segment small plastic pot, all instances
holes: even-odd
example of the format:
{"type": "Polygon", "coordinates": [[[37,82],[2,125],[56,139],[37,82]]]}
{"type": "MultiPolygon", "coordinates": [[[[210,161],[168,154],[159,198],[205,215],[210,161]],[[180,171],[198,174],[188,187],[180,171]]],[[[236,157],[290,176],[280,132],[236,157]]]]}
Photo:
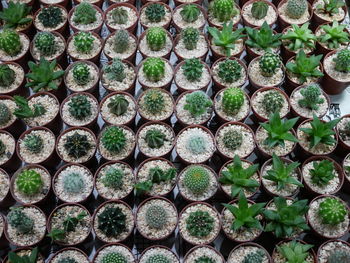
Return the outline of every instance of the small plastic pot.
{"type": "MultiPolygon", "coordinates": [[[[177,52],[177,51],[176,47],[179,43],[181,39],[181,34],[177,35],[173,43],[173,51],[177,57],[179,59],[177,60],[183,61],[187,59],[177,52]]],[[[206,53],[199,57],[196,57],[204,62],[206,58],[210,48],[209,49],[209,44],[207,36],[203,33],[200,33],[200,37],[203,36],[207,44],[207,48],[206,53]]]]}
{"type": "MultiPolygon", "coordinates": [[[[66,5],[60,4],[53,4],[47,5],[43,3],[44,7],[41,8],[35,12],[33,22],[34,20],[34,25],[37,31],[48,31],[50,32],[55,31],[63,35],[65,38],[69,36],[70,35],[68,31],[69,30],[67,26],[68,24],[68,13],[65,7],[66,7],[66,5]],[[64,22],[60,27],[52,29],[50,28],[44,28],[42,29],[37,26],[36,21],[38,20],[38,16],[43,9],[44,8],[48,6],[54,6],[59,8],[63,11],[62,12],[64,18],[64,22]]],[[[68,0],[63,0],[64,2],[68,2],[68,0]]]]}
{"type": "MultiPolygon", "coordinates": [[[[212,37],[207,38],[209,39],[208,44],[209,42],[211,53],[212,51],[212,57],[213,61],[215,61],[221,58],[229,58],[226,55],[223,55],[215,51],[212,47],[213,46],[212,41],[212,37]]],[[[237,40],[239,41],[242,40],[243,42],[242,49],[236,54],[232,55],[229,57],[231,59],[235,57],[238,58],[240,58],[242,54],[245,49],[245,45],[244,44],[245,38],[237,40]]]]}
{"type": "MultiPolygon", "coordinates": [[[[317,262],[320,262],[321,263],[320,259],[321,257],[321,253],[325,246],[326,246],[330,243],[336,242],[348,247],[348,251],[350,248],[350,244],[347,242],[343,240],[339,239],[333,239],[329,240],[325,242],[320,245],[317,251],[317,262]]],[[[332,252],[332,251],[327,250],[325,251],[329,252],[327,251],[332,252]]],[[[329,247],[332,248],[333,250],[333,247],[329,247]]],[[[335,249],[338,247],[334,248],[335,249]]]]}
{"type": "MultiPolygon", "coordinates": [[[[177,0],[175,0],[175,3],[176,7],[173,12],[173,15],[178,12],[181,12],[180,8],[181,9],[188,4],[188,2],[182,3],[177,0]],[[179,5],[176,3],[179,2],[179,5]]],[[[196,6],[200,11],[202,14],[204,18],[204,22],[208,21],[207,20],[207,13],[204,9],[200,4],[201,3],[192,2],[192,4],[196,6]]],[[[179,26],[173,18],[172,23],[172,24],[175,28],[177,32],[181,32],[185,27],[183,29],[180,25],[179,26]]],[[[205,25],[205,23],[203,23],[203,25],[198,28],[202,32],[205,25]]],[[[201,2],[203,0],[201,0],[197,2],[201,2]]]]}
{"type": "Polygon", "coordinates": [[[10,96],[19,95],[26,97],[29,95],[29,91],[26,87],[25,89],[25,73],[22,66],[14,62],[1,62],[8,65],[12,65],[16,67],[20,68],[23,74],[22,80],[19,83],[16,88],[10,91],[5,91],[5,88],[0,94],[2,95],[6,95],[10,96]]]}
{"type": "Polygon", "coordinates": [[[135,22],[131,25],[125,28],[123,28],[133,34],[135,34],[137,30],[137,28],[139,17],[139,13],[135,5],[130,4],[126,2],[120,2],[120,3],[109,5],[109,7],[104,11],[105,13],[105,22],[106,26],[110,32],[113,32],[117,30],[108,23],[107,22],[107,17],[108,13],[112,11],[114,9],[119,7],[123,7],[130,8],[136,14],[137,18],[135,22]]]}
{"type": "MultiPolygon", "coordinates": [[[[134,39],[135,43],[136,43],[136,47],[133,53],[126,57],[127,58],[121,59],[124,61],[128,61],[132,63],[133,64],[135,64],[136,58],[137,48],[139,44],[139,41],[137,37],[131,33],[129,33],[129,36],[134,39]]],[[[113,60],[113,59],[105,50],[105,49],[107,45],[104,45],[103,52],[103,54],[107,57],[109,61],[113,60]]],[[[110,33],[105,40],[106,41],[103,43],[107,43],[107,40],[108,42],[110,38],[114,38],[116,31],[115,31],[111,33],[110,33]]]]}
{"type": "MultiPolygon", "coordinates": [[[[241,14],[242,20],[244,25],[250,27],[257,27],[257,25],[252,24],[247,20],[243,14],[247,6],[253,4],[254,2],[261,1],[259,0],[252,0],[245,2],[242,7],[242,16],[241,14]]],[[[268,1],[262,1],[272,7],[276,14],[276,18],[273,22],[268,25],[271,26],[277,22],[278,15],[277,8],[276,9],[275,5],[268,1]]]]}
{"type": "MultiPolygon", "coordinates": [[[[9,123],[5,126],[1,128],[1,129],[6,131],[10,133],[14,138],[18,138],[23,131],[24,131],[26,127],[25,125],[20,119],[16,118],[15,119],[13,122],[9,123]]],[[[6,95],[0,95],[0,102],[3,100],[10,100],[14,101],[13,98],[13,97],[6,95]]]]}
{"type": "MultiPolygon", "coordinates": [[[[273,250],[272,257],[273,260],[274,256],[274,254],[275,256],[278,252],[276,248],[277,246],[281,246],[282,244],[287,243],[290,241],[292,241],[292,239],[286,239],[288,240],[283,240],[279,242],[278,243],[273,250]]],[[[308,251],[309,255],[310,253],[312,257],[313,258],[312,263],[316,263],[317,262],[316,259],[316,255],[313,249],[312,248],[308,251]]],[[[295,240],[298,242],[304,245],[308,244],[305,241],[301,240],[295,240]]]]}
{"type": "Polygon", "coordinates": [[[76,6],[71,9],[68,14],[68,21],[69,25],[74,33],[84,31],[91,31],[97,34],[100,34],[101,32],[102,27],[104,23],[104,12],[96,5],[91,5],[95,8],[96,12],[100,13],[101,17],[102,20],[100,26],[99,24],[96,28],[89,30],[82,30],[74,26],[72,22],[71,24],[71,20],[73,19],[73,15],[75,11],[76,7],[76,6]]]}
{"type": "MultiPolygon", "coordinates": [[[[139,36],[139,40],[138,45],[139,45],[138,49],[144,59],[148,57],[154,57],[154,55],[150,55],[143,52],[142,53],[142,49],[140,48],[142,40],[143,41],[145,41],[145,44],[148,45],[146,39],[147,30],[146,30],[139,36]]],[[[171,48],[165,55],[161,56],[161,57],[169,60],[172,52],[173,48],[171,48]]],[[[173,38],[169,31],[166,31],[167,37],[168,38],[169,38],[172,44],[172,47],[174,47],[175,46],[173,38]]],[[[166,48],[165,46],[164,48],[166,48]]],[[[136,51],[135,52],[136,54],[136,51]]]]}
{"type": "Polygon", "coordinates": [[[17,58],[12,58],[8,59],[2,58],[2,62],[14,62],[20,65],[24,68],[25,72],[28,70],[28,61],[30,61],[30,51],[29,53],[30,40],[28,36],[23,33],[20,33],[19,31],[19,35],[23,36],[28,42],[28,47],[20,53],[23,53],[17,58]]]}
{"type": "Polygon", "coordinates": [[[64,248],[58,251],[49,259],[48,263],[52,263],[54,258],[58,256],[58,255],[67,251],[73,251],[77,252],[82,255],[85,259],[86,262],[79,262],[82,263],[86,263],[90,262],[88,256],[81,250],[77,248],[73,247],[67,247],[65,248],[64,248]]]}
{"type": "MultiPolygon", "coordinates": [[[[170,14],[171,18],[172,18],[173,14],[173,11],[171,7],[167,4],[165,3],[169,0],[153,1],[149,1],[145,0],[145,4],[144,2],[140,10],[140,23],[141,25],[145,30],[149,28],[151,26],[146,25],[141,19],[141,17],[144,11],[148,6],[153,4],[156,3],[163,5],[166,10],[167,8],[170,12],[170,14]]],[[[172,19],[169,19],[169,21],[161,27],[168,29],[171,23],[171,21],[172,19]]]]}
{"type": "MultiPolygon", "coordinates": [[[[291,26],[292,25],[288,22],[281,16],[279,11],[282,5],[283,5],[289,0],[283,0],[281,1],[280,1],[277,7],[278,13],[278,21],[280,29],[284,30],[283,29],[289,26],[291,26]]],[[[308,3],[308,7],[309,15],[310,15],[308,20],[300,24],[298,24],[298,26],[302,26],[301,25],[310,21],[313,15],[313,11],[312,7],[310,3],[308,3]]]]}
{"type": "MultiPolygon", "coordinates": [[[[233,24],[233,28],[237,28],[240,23],[242,19],[242,15],[241,17],[242,11],[239,5],[235,2],[234,1],[235,5],[235,9],[236,8],[238,12],[237,15],[239,15],[240,19],[236,22],[233,24]]],[[[220,25],[218,25],[213,23],[210,18],[211,18],[210,14],[209,13],[212,11],[208,11],[208,16],[208,20],[207,20],[210,27],[214,27],[222,29],[224,27],[220,25]]]]}
{"type": "MultiPolygon", "coordinates": [[[[328,20],[326,20],[320,17],[317,13],[318,12],[313,12],[312,21],[311,25],[315,28],[322,24],[332,22],[328,20]]],[[[343,24],[342,23],[346,17],[348,13],[348,9],[346,4],[343,4],[345,5],[341,7],[344,11],[344,18],[340,20],[338,20],[339,24],[343,24]]],[[[314,0],[312,3],[312,7],[314,10],[314,4],[319,1],[318,0],[314,0]]],[[[334,19],[333,21],[335,21],[334,19]]]]}
{"type": "MultiPolygon", "coordinates": [[[[16,147],[14,147],[14,149],[12,153],[10,153],[10,156],[8,160],[2,164],[1,163],[0,167],[4,169],[8,172],[16,171],[21,165],[21,162],[16,153],[16,147]]],[[[14,143],[15,144],[16,144],[16,140],[13,135],[5,130],[0,130],[0,133],[6,134],[7,136],[11,137],[14,143]]]]}
{"type": "Polygon", "coordinates": [[[228,261],[230,261],[230,258],[234,258],[235,252],[235,250],[240,249],[242,247],[248,246],[247,247],[251,246],[256,247],[261,250],[265,252],[265,254],[268,259],[268,263],[273,263],[271,256],[269,254],[264,247],[256,243],[250,242],[245,242],[247,243],[243,243],[236,246],[232,249],[228,257],[228,261]]]}

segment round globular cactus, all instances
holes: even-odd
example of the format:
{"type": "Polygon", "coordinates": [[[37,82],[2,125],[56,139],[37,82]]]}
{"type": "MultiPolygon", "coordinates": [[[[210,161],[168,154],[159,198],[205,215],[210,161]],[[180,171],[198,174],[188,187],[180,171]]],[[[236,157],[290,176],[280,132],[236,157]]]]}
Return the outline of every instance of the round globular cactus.
{"type": "Polygon", "coordinates": [[[238,62],[236,60],[226,59],[218,64],[218,77],[226,83],[232,83],[240,78],[242,74],[242,65],[238,62]]]}
{"type": "Polygon", "coordinates": [[[21,51],[22,47],[19,34],[14,30],[10,29],[5,29],[1,32],[0,33],[0,49],[4,51],[7,55],[11,56],[15,56],[21,51]]]}
{"type": "Polygon", "coordinates": [[[345,205],[339,200],[335,198],[326,197],[325,200],[320,203],[319,207],[319,211],[318,211],[323,223],[325,224],[336,225],[344,221],[346,216],[348,213],[345,205]]]}
{"type": "Polygon", "coordinates": [[[166,40],[167,36],[165,29],[161,27],[150,27],[146,32],[146,39],[148,47],[153,51],[158,51],[164,48],[166,44],[166,40]]]}
{"type": "Polygon", "coordinates": [[[232,17],[238,13],[238,11],[236,8],[233,0],[214,0],[213,5],[212,3],[213,16],[221,22],[225,22],[229,21],[232,17]]]}
{"type": "Polygon", "coordinates": [[[186,49],[191,50],[193,50],[197,48],[197,44],[199,39],[200,33],[198,29],[191,27],[190,27],[183,29],[181,32],[181,37],[186,49]]]}
{"type": "Polygon", "coordinates": [[[260,70],[262,75],[266,77],[270,77],[274,75],[275,74],[277,69],[280,68],[280,67],[282,63],[280,58],[278,55],[271,52],[265,52],[265,54],[261,56],[259,60],[259,64],[260,70]]]}
{"type": "Polygon", "coordinates": [[[147,90],[144,96],[144,106],[147,112],[153,114],[159,114],[165,107],[165,102],[163,94],[163,92],[157,89],[151,89],[147,90]]]}
{"type": "Polygon", "coordinates": [[[40,153],[42,151],[43,147],[43,140],[39,135],[33,134],[29,134],[24,137],[23,142],[26,149],[30,152],[34,154],[40,153]]]}
{"type": "Polygon", "coordinates": [[[350,72],[350,50],[348,49],[343,49],[339,51],[338,51],[335,58],[334,59],[335,65],[335,69],[338,71],[348,73],[350,72]]]}
{"type": "Polygon", "coordinates": [[[114,37],[114,43],[113,48],[115,52],[119,53],[123,53],[128,50],[130,42],[129,38],[129,34],[127,30],[121,29],[119,30],[117,30],[114,37]]]}
{"type": "Polygon", "coordinates": [[[79,32],[78,34],[74,36],[74,45],[76,48],[78,52],[82,53],[86,53],[86,54],[90,53],[93,48],[93,46],[94,38],[90,32],[79,32]]]}
{"type": "Polygon", "coordinates": [[[98,229],[102,231],[107,237],[117,236],[126,231],[126,216],[123,211],[120,207],[106,207],[101,213],[97,215],[98,225],[98,229]]]}
{"type": "Polygon", "coordinates": [[[269,6],[266,2],[262,1],[257,1],[252,4],[251,12],[253,17],[257,19],[261,19],[265,17],[267,14],[269,6]]]}
{"type": "Polygon", "coordinates": [[[327,259],[327,263],[350,263],[350,253],[344,249],[340,249],[336,248],[336,249],[331,251],[330,254],[327,259]]]}
{"type": "Polygon", "coordinates": [[[195,155],[198,154],[202,154],[207,151],[207,143],[206,138],[200,135],[196,135],[194,134],[190,136],[189,137],[186,143],[186,147],[191,153],[195,155]]]}
{"type": "Polygon", "coordinates": [[[183,71],[183,73],[187,80],[191,82],[200,81],[203,73],[204,64],[197,58],[192,58],[190,59],[186,59],[184,63],[181,68],[183,71]]]}
{"type": "Polygon", "coordinates": [[[10,121],[11,117],[11,115],[12,115],[10,110],[5,103],[1,102],[0,103],[0,125],[4,125],[8,123],[10,121]]]}
{"type": "Polygon", "coordinates": [[[118,7],[114,9],[113,9],[111,13],[111,16],[113,20],[116,24],[126,24],[128,20],[128,14],[127,10],[122,7],[118,7]]]}
{"type": "Polygon", "coordinates": [[[157,149],[163,146],[166,139],[166,135],[160,130],[156,128],[152,128],[152,129],[147,130],[145,137],[145,141],[147,142],[148,147],[152,148],[152,149],[156,148],[157,149]]]}
{"type": "Polygon", "coordinates": [[[124,63],[118,58],[114,58],[112,62],[112,63],[105,67],[104,71],[106,74],[107,79],[111,80],[112,81],[116,81],[121,82],[126,78],[125,67],[124,63]]]}
{"type": "Polygon", "coordinates": [[[254,252],[251,252],[245,256],[242,262],[243,263],[259,263],[264,261],[264,259],[266,256],[263,250],[260,249],[254,252]]]}
{"type": "Polygon", "coordinates": [[[27,214],[23,212],[21,208],[15,208],[10,211],[7,216],[7,220],[10,226],[16,229],[19,233],[24,234],[31,232],[34,227],[34,220],[27,215],[27,214]]]}
{"type": "Polygon", "coordinates": [[[102,134],[101,139],[102,145],[109,151],[113,153],[119,153],[125,148],[126,144],[126,136],[124,131],[122,128],[115,126],[110,126],[105,129],[102,134]]]}
{"type": "Polygon", "coordinates": [[[80,193],[84,190],[85,186],[84,178],[83,177],[80,173],[77,173],[73,172],[75,173],[70,173],[65,175],[62,180],[64,192],[71,194],[76,194],[80,193]]]}
{"type": "Polygon", "coordinates": [[[10,65],[4,64],[0,64],[0,86],[5,88],[10,86],[15,80],[16,76],[15,71],[8,66],[10,65]]]}
{"type": "Polygon", "coordinates": [[[148,20],[153,23],[157,23],[161,21],[164,18],[165,14],[165,8],[162,4],[158,3],[153,3],[149,5],[148,5],[145,10],[145,14],[148,20]]]}
{"type": "Polygon", "coordinates": [[[43,184],[43,181],[41,176],[39,173],[32,169],[25,169],[27,170],[22,170],[17,176],[16,181],[16,185],[19,191],[27,195],[34,195],[38,193],[39,193],[42,188],[43,184]]]}
{"type": "Polygon", "coordinates": [[[265,111],[269,116],[272,113],[279,112],[285,102],[284,101],[283,96],[282,94],[275,90],[271,90],[273,91],[265,92],[265,94],[263,96],[262,104],[265,111]]]}
{"type": "Polygon", "coordinates": [[[212,107],[213,103],[212,101],[207,94],[202,91],[195,91],[188,94],[187,94],[185,99],[186,103],[183,108],[185,110],[189,111],[190,115],[194,117],[198,117],[206,113],[212,107]]]}
{"type": "Polygon", "coordinates": [[[166,211],[162,206],[158,205],[150,205],[147,209],[145,215],[145,219],[148,226],[152,228],[158,229],[162,229],[167,223],[167,218],[168,216],[166,211]]]}
{"type": "Polygon", "coordinates": [[[71,116],[78,120],[82,120],[86,118],[91,115],[91,103],[86,95],[76,95],[71,98],[68,104],[69,108],[68,109],[71,116]]]}
{"type": "Polygon", "coordinates": [[[123,183],[124,173],[122,169],[118,168],[110,167],[102,178],[102,183],[107,187],[109,187],[115,189],[121,189],[123,185],[123,183]]]}
{"type": "Polygon", "coordinates": [[[128,261],[126,257],[122,254],[118,252],[110,252],[106,254],[102,257],[102,259],[101,263],[127,263],[128,261]]]}
{"type": "Polygon", "coordinates": [[[241,132],[234,130],[230,130],[226,132],[225,131],[223,138],[223,143],[226,148],[232,151],[234,151],[238,149],[242,144],[243,140],[243,136],[241,132]]]}
{"type": "Polygon", "coordinates": [[[90,70],[87,64],[83,63],[77,63],[73,68],[73,77],[75,81],[78,85],[86,85],[90,80],[90,70]]]}
{"type": "Polygon", "coordinates": [[[152,255],[151,255],[147,258],[146,263],[170,263],[173,261],[169,259],[166,255],[162,254],[154,254],[152,255]]]}
{"type": "Polygon", "coordinates": [[[198,195],[202,194],[208,189],[210,182],[210,176],[208,170],[203,167],[204,166],[197,165],[193,165],[186,169],[183,179],[183,183],[186,188],[191,192],[198,195]]]}
{"type": "Polygon", "coordinates": [[[180,14],[183,20],[188,23],[192,23],[196,21],[198,18],[201,12],[199,8],[196,5],[192,4],[185,4],[182,9],[181,8],[180,14]]]}
{"type": "Polygon", "coordinates": [[[244,93],[240,88],[234,87],[232,87],[227,89],[223,92],[222,101],[222,108],[225,113],[229,115],[235,115],[241,108],[244,102],[244,93]]]}
{"type": "Polygon", "coordinates": [[[56,51],[56,45],[55,36],[50,32],[40,32],[35,36],[34,43],[35,48],[37,48],[40,53],[41,54],[45,56],[49,56],[53,55],[56,51]]]}
{"type": "Polygon", "coordinates": [[[307,11],[308,7],[308,4],[306,0],[288,0],[287,3],[286,9],[286,13],[290,18],[297,19],[303,16],[303,14],[307,11]]]}
{"type": "Polygon", "coordinates": [[[64,144],[64,148],[69,156],[74,158],[76,159],[80,158],[84,156],[88,153],[88,151],[92,146],[89,141],[86,135],[82,135],[77,132],[76,132],[72,135],[67,137],[64,144]]]}
{"type": "Polygon", "coordinates": [[[142,69],[147,79],[152,82],[156,82],[161,80],[164,77],[165,73],[165,64],[164,60],[160,58],[150,57],[144,61],[142,69]]]}
{"type": "Polygon", "coordinates": [[[120,116],[127,112],[129,104],[129,102],[125,97],[124,95],[117,95],[113,97],[112,97],[110,101],[107,105],[108,108],[110,112],[111,113],[117,116],[120,116]]]}

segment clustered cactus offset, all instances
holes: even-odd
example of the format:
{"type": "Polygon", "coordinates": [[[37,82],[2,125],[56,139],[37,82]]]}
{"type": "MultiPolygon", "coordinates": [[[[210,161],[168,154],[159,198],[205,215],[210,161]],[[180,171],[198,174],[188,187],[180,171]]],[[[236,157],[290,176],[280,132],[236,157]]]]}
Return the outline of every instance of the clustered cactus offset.
{"type": "Polygon", "coordinates": [[[313,110],[318,110],[319,108],[319,104],[323,104],[325,100],[322,96],[321,98],[322,92],[319,85],[317,84],[311,84],[301,89],[300,92],[303,97],[299,100],[298,101],[299,106],[313,110]]]}
{"type": "Polygon", "coordinates": [[[34,195],[38,193],[39,193],[43,186],[43,181],[41,176],[38,172],[33,169],[25,169],[20,172],[17,176],[16,181],[16,185],[19,191],[27,195],[34,195]]]}
{"type": "Polygon", "coordinates": [[[89,54],[92,51],[93,47],[94,38],[90,32],[79,32],[78,34],[74,36],[74,45],[78,52],[85,54],[89,54]]]}
{"type": "Polygon", "coordinates": [[[198,165],[195,165],[188,167],[185,172],[183,179],[183,183],[186,188],[192,193],[198,195],[200,195],[204,193],[209,187],[210,180],[210,176],[208,170],[202,166],[198,165]]]}

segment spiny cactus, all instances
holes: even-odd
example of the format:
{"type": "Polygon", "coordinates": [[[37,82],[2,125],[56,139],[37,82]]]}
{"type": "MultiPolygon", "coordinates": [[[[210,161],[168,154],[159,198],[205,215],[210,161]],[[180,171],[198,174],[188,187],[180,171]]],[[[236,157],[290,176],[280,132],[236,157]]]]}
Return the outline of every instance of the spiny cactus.
{"type": "Polygon", "coordinates": [[[275,90],[271,90],[273,91],[265,92],[265,94],[263,96],[262,105],[267,114],[269,115],[272,113],[279,112],[285,102],[282,94],[275,90]]]}
{"type": "Polygon", "coordinates": [[[123,62],[118,58],[114,58],[111,64],[107,65],[104,70],[104,73],[106,73],[106,78],[112,81],[116,81],[121,82],[125,79],[126,75],[125,70],[125,66],[123,62]]]}
{"type": "Polygon", "coordinates": [[[6,150],[6,146],[2,140],[0,140],[0,156],[3,156],[5,154],[6,150]]]}
{"type": "Polygon", "coordinates": [[[318,110],[320,104],[324,103],[324,98],[320,97],[322,94],[321,90],[318,84],[311,84],[301,89],[300,92],[303,97],[304,98],[299,99],[298,102],[299,106],[313,110],[318,110]]]}
{"type": "Polygon", "coordinates": [[[172,262],[166,255],[162,254],[155,254],[151,255],[147,258],[146,263],[170,263],[172,262]]]}
{"type": "Polygon", "coordinates": [[[164,77],[165,73],[165,61],[160,58],[150,57],[146,59],[143,64],[143,72],[148,80],[152,82],[156,82],[161,80],[164,77]]]}
{"type": "Polygon", "coordinates": [[[70,257],[64,257],[66,258],[61,258],[60,261],[59,259],[57,263],[78,263],[74,258],[70,257]]]}
{"type": "Polygon", "coordinates": [[[62,180],[64,192],[71,194],[76,194],[80,193],[84,190],[85,186],[84,177],[79,173],[74,172],[65,175],[62,180]]]}
{"type": "Polygon", "coordinates": [[[0,64],[0,86],[5,88],[10,86],[14,81],[16,77],[15,71],[8,66],[10,65],[4,64],[0,64]]]}
{"type": "Polygon", "coordinates": [[[119,53],[123,53],[128,50],[130,44],[129,35],[128,31],[124,29],[119,29],[121,30],[117,30],[114,37],[114,43],[113,48],[115,52],[119,53]]]}
{"type": "Polygon", "coordinates": [[[200,33],[198,29],[191,27],[190,27],[183,29],[181,32],[181,37],[185,46],[185,48],[189,50],[193,50],[197,48],[197,44],[199,39],[200,33]]]}
{"type": "Polygon", "coordinates": [[[153,51],[158,51],[164,48],[166,44],[166,40],[167,34],[164,28],[160,27],[150,27],[146,32],[146,39],[148,47],[153,51]]]}
{"type": "Polygon", "coordinates": [[[51,5],[49,5],[42,8],[38,16],[38,20],[42,23],[44,27],[49,28],[54,28],[64,21],[62,10],[61,8],[51,5]]]}
{"type": "Polygon", "coordinates": [[[81,2],[80,4],[76,6],[73,17],[73,21],[78,24],[85,25],[90,24],[96,21],[97,20],[96,15],[97,11],[93,6],[93,5],[87,2],[81,2]]]}
{"type": "Polygon", "coordinates": [[[323,223],[325,224],[336,225],[344,221],[348,213],[347,210],[346,206],[339,200],[335,198],[327,197],[325,200],[320,203],[319,207],[319,211],[318,211],[323,223]]]}
{"type": "Polygon", "coordinates": [[[268,10],[269,6],[266,2],[262,1],[257,1],[252,4],[251,12],[253,17],[257,19],[261,19],[265,17],[266,17],[268,10]]]}
{"type": "Polygon", "coordinates": [[[23,140],[24,145],[27,150],[34,154],[37,154],[41,152],[43,148],[43,140],[41,137],[41,136],[34,134],[29,134],[25,136],[23,140]]]}
{"type": "Polygon", "coordinates": [[[327,259],[327,263],[350,263],[350,253],[347,251],[343,249],[335,249],[330,252],[330,254],[327,259]]]}
{"type": "Polygon", "coordinates": [[[22,45],[20,41],[20,37],[18,33],[14,30],[10,29],[5,29],[1,32],[0,33],[0,49],[4,51],[7,55],[11,56],[15,56],[21,51],[22,47],[22,45]]]}
{"type": "Polygon", "coordinates": [[[229,115],[235,115],[241,108],[244,102],[244,92],[239,88],[235,87],[231,87],[224,90],[222,100],[222,108],[225,113],[229,115]]]}
{"type": "Polygon", "coordinates": [[[201,12],[199,8],[196,5],[192,4],[187,4],[185,5],[184,5],[180,12],[180,14],[183,20],[188,23],[192,23],[196,21],[198,18],[201,12]]]}
{"type": "Polygon", "coordinates": [[[213,16],[221,22],[225,22],[229,21],[232,17],[236,15],[238,12],[237,8],[236,8],[233,0],[214,0],[213,4],[212,5],[213,16]]]}
{"type": "Polygon", "coordinates": [[[265,260],[264,259],[266,256],[263,250],[260,249],[254,252],[251,252],[245,256],[242,262],[243,263],[261,263],[265,260]]]}
{"type": "Polygon", "coordinates": [[[216,263],[216,260],[208,256],[204,255],[205,256],[201,256],[195,259],[194,262],[195,263],[216,263]]]}
{"type": "Polygon", "coordinates": [[[74,117],[75,119],[82,120],[86,118],[91,115],[91,103],[86,95],[78,94],[80,95],[76,95],[71,98],[68,104],[69,108],[69,111],[70,115],[74,117]]]}
{"type": "Polygon", "coordinates": [[[150,22],[160,22],[163,18],[165,15],[165,7],[161,4],[157,3],[153,3],[146,7],[145,12],[145,14],[147,18],[150,22]]]}
{"type": "Polygon", "coordinates": [[[242,67],[240,63],[235,60],[227,59],[218,64],[218,77],[226,83],[232,83],[237,80],[240,79],[242,72],[242,67]]]}
{"type": "Polygon", "coordinates": [[[28,195],[34,195],[38,193],[39,193],[43,186],[43,181],[41,176],[39,173],[32,169],[25,169],[20,172],[17,176],[16,180],[16,184],[20,192],[25,194],[28,195]]]}
{"type": "Polygon", "coordinates": [[[102,231],[107,237],[117,236],[126,231],[126,215],[125,215],[120,207],[107,207],[97,216],[98,222],[98,229],[102,231]]]}
{"type": "Polygon", "coordinates": [[[186,188],[191,192],[197,195],[200,195],[204,193],[209,187],[210,180],[210,176],[208,170],[202,166],[198,165],[193,165],[186,169],[183,179],[183,183],[186,188]]]}
{"type": "Polygon", "coordinates": [[[198,58],[192,58],[190,59],[186,59],[183,65],[182,66],[183,73],[187,80],[191,82],[200,81],[201,77],[202,77],[204,65],[203,64],[198,58]]]}
{"type": "Polygon", "coordinates": [[[210,234],[214,227],[214,218],[206,211],[198,210],[194,212],[191,212],[189,216],[186,220],[186,228],[190,235],[193,236],[200,238],[208,236],[210,234]]]}
{"type": "Polygon", "coordinates": [[[153,149],[156,148],[156,149],[160,148],[164,145],[164,141],[166,141],[166,136],[160,129],[154,128],[152,128],[146,131],[145,140],[148,146],[149,147],[153,149]]]}
{"type": "Polygon", "coordinates": [[[186,147],[191,153],[195,155],[199,154],[203,154],[207,149],[207,144],[206,137],[205,139],[202,135],[198,135],[192,134],[194,135],[189,136],[188,141],[187,139],[186,147]]]}
{"type": "Polygon", "coordinates": [[[129,104],[129,102],[125,97],[124,95],[115,95],[117,96],[113,96],[107,106],[110,112],[111,113],[117,116],[120,116],[127,112],[129,104]]]}
{"type": "Polygon", "coordinates": [[[158,205],[152,205],[148,207],[145,214],[145,218],[147,225],[151,227],[152,228],[158,229],[162,229],[167,223],[167,218],[168,216],[166,211],[162,206],[158,205]]]}
{"type": "Polygon", "coordinates": [[[114,126],[110,126],[105,129],[101,137],[101,141],[104,147],[109,151],[113,153],[119,153],[125,148],[126,144],[126,136],[124,130],[120,127],[114,126]]]}
{"type": "Polygon", "coordinates": [[[102,183],[107,187],[115,189],[121,189],[123,185],[123,179],[125,174],[124,173],[122,169],[118,168],[110,167],[102,178],[102,183]]]}
{"type": "Polygon", "coordinates": [[[226,148],[232,151],[234,151],[239,148],[242,144],[243,140],[243,136],[241,132],[234,130],[230,130],[226,132],[225,133],[223,137],[223,143],[226,148]]]}
{"type": "Polygon", "coordinates": [[[113,9],[111,13],[111,16],[113,20],[116,24],[126,24],[126,23],[128,20],[128,14],[127,10],[121,7],[116,7],[118,8],[113,9]]]}
{"type": "Polygon", "coordinates": [[[93,48],[93,46],[94,38],[90,32],[80,32],[74,36],[74,45],[76,48],[78,52],[87,54],[90,53],[93,48]]]}
{"type": "Polygon", "coordinates": [[[89,141],[87,135],[82,135],[77,132],[76,131],[73,135],[67,136],[64,144],[64,148],[69,156],[76,159],[80,158],[86,155],[92,146],[89,141]]]}
{"type": "Polygon", "coordinates": [[[90,80],[91,79],[90,74],[90,70],[87,64],[83,63],[77,63],[73,68],[73,77],[75,81],[78,85],[86,85],[90,80]]]}
{"type": "Polygon", "coordinates": [[[194,91],[193,93],[187,94],[185,100],[186,100],[186,104],[184,106],[184,110],[187,110],[194,117],[198,117],[207,112],[209,108],[213,105],[213,103],[207,94],[206,94],[202,91],[194,91]]]}
{"type": "Polygon", "coordinates": [[[10,226],[16,229],[19,233],[23,234],[27,234],[33,230],[34,226],[34,220],[28,216],[23,212],[21,208],[14,208],[9,212],[7,216],[7,220],[10,226]]]}
{"type": "Polygon", "coordinates": [[[286,9],[286,13],[290,18],[297,19],[303,16],[303,14],[307,11],[308,7],[308,4],[306,0],[288,0],[287,3],[286,9]]]}
{"type": "Polygon", "coordinates": [[[282,64],[281,60],[278,55],[271,52],[265,52],[265,54],[259,58],[259,65],[261,72],[262,75],[268,77],[269,77],[273,76],[276,72],[277,69],[280,68],[281,64],[282,64]]]}
{"type": "Polygon", "coordinates": [[[147,112],[153,114],[159,114],[165,107],[165,102],[163,92],[157,89],[150,89],[146,91],[144,97],[144,106],[147,112]]]}
{"type": "Polygon", "coordinates": [[[53,55],[56,51],[56,44],[55,37],[52,33],[48,32],[39,32],[35,37],[34,42],[34,46],[39,50],[40,54],[41,54],[45,56],[49,56],[53,55]]]}
{"type": "Polygon", "coordinates": [[[8,123],[10,121],[11,117],[11,115],[12,115],[10,110],[5,103],[1,102],[0,103],[0,125],[4,125],[8,123]]]}
{"type": "Polygon", "coordinates": [[[350,50],[348,49],[343,49],[339,51],[338,51],[335,58],[334,59],[335,65],[335,69],[340,72],[350,73],[350,50]]]}
{"type": "Polygon", "coordinates": [[[102,259],[101,263],[127,263],[128,261],[126,257],[121,253],[117,252],[110,252],[106,254],[102,257],[102,259]]]}

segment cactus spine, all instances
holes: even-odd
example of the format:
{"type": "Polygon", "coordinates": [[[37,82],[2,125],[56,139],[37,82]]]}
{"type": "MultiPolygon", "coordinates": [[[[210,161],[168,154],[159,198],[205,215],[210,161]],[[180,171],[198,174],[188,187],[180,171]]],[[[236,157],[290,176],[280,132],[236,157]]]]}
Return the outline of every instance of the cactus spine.
{"type": "Polygon", "coordinates": [[[148,80],[152,82],[156,82],[161,80],[164,77],[165,73],[165,61],[160,58],[150,57],[146,59],[143,64],[143,72],[148,80]]]}
{"type": "Polygon", "coordinates": [[[229,115],[235,115],[239,111],[242,106],[244,102],[244,97],[245,97],[244,93],[241,89],[236,87],[226,89],[223,93],[222,102],[222,107],[224,112],[229,115]]]}
{"type": "Polygon", "coordinates": [[[148,47],[153,51],[158,51],[164,48],[166,44],[166,39],[167,35],[165,29],[161,27],[151,27],[153,28],[149,28],[146,32],[146,39],[148,47]]]}

